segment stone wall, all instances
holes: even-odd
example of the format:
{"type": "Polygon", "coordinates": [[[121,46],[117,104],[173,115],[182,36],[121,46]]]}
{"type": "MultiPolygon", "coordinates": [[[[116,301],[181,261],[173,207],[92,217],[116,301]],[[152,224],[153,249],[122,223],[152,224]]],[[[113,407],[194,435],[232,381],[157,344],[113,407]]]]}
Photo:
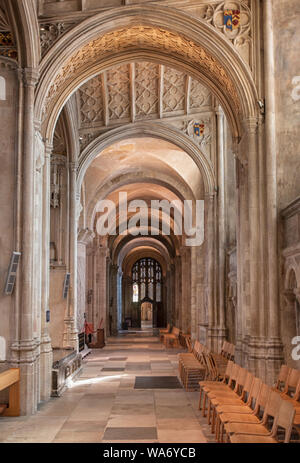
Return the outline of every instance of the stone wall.
{"type": "MultiPolygon", "coordinates": [[[[0,230],[0,340],[0,367],[9,358],[8,346],[12,336],[13,325],[12,320],[14,305],[14,296],[5,295],[4,292],[12,251],[16,250],[13,230],[16,230],[15,213],[16,185],[16,171],[17,149],[16,142],[17,122],[18,90],[18,79],[16,71],[13,69],[14,65],[6,64],[0,60],[0,83],[1,87],[0,96],[0,110],[1,114],[0,135],[1,142],[0,159],[1,168],[0,175],[0,209],[1,213],[0,230]]],[[[21,271],[19,265],[18,273],[21,271]]]]}
{"type": "Polygon", "coordinates": [[[276,105],[277,152],[278,207],[281,209],[285,207],[300,194],[299,172],[300,170],[300,133],[299,129],[300,119],[300,77],[299,58],[300,40],[299,27],[300,5],[299,0],[273,0],[273,6],[275,53],[276,105]]]}

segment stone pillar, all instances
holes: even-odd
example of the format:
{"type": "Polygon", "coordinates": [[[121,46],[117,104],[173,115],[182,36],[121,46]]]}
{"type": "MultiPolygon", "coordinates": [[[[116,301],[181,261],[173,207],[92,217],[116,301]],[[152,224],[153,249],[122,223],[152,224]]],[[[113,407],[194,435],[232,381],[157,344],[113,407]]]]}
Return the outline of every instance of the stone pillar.
{"type": "Polygon", "coordinates": [[[180,247],[181,261],[181,303],[179,315],[179,327],[182,331],[186,333],[190,330],[191,302],[191,267],[190,258],[191,248],[186,246],[180,247]]]}
{"type": "Polygon", "coordinates": [[[42,290],[41,321],[40,370],[40,378],[41,400],[45,401],[49,399],[51,394],[52,372],[52,367],[53,359],[51,341],[48,326],[46,319],[46,313],[49,309],[50,260],[50,251],[49,247],[50,239],[50,158],[52,149],[52,145],[46,145],[45,154],[45,160],[43,170],[43,219],[42,242],[42,290]]]}
{"type": "Polygon", "coordinates": [[[20,283],[21,287],[20,308],[20,325],[19,339],[12,343],[11,350],[12,358],[11,367],[20,367],[21,379],[20,391],[21,405],[21,415],[29,415],[36,412],[38,399],[36,386],[37,382],[37,377],[36,365],[38,353],[33,331],[33,310],[34,304],[33,297],[32,284],[35,280],[33,265],[34,231],[34,191],[35,157],[34,116],[34,105],[35,87],[38,81],[38,70],[26,67],[23,72],[24,97],[23,116],[23,131],[21,135],[23,146],[23,171],[22,194],[22,215],[21,262],[21,272],[20,283]]]}
{"type": "Polygon", "coordinates": [[[278,268],[279,264],[278,259],[277,222],[277,193],[276,150],[276,123],[275,114],[276,110],[275,91],[275,69],[272,1],[270,0],[264,0],[264,51],[265,103],[266,107],[265,122],[265,148],[266,170],[267,216],[268,271],[269,301],[268,334],[268,359],[267,374],[271,382],[277,375],[281,364],[283,360],[283,348],[280,336],[280,326],[279,303],[278,268]]]}
{"type": "Polygon", "coordinates": [[[192,338],[195,339],[197,336],[197,248],[192,246],[191,251],[191,306],[190,315],[191,319],[190,332],[192,338]]]}
{"type": "Polygon", "coordinates": [[[63,345],[64,347],[73,348],[78,351],[78,332],[76,324],[77,320],[77,206],[78,199],[77,196],[76,183],[77,163],[73,162],[69,162],[69,207],[70,225],[69,248],[69,261],[70,283],[68,298],[68,302],[67,313],[64,321],[65,323],[65,327],[63,345]]]}
{"type": "Polygon", "coordinates": [[[218,252],[217,259],[218,263],[217,267],[218,271],[218,279],[217,283],[218,289],[218,299],[217,297],[218,305],[218,350],[220,350],[223,342],[226,338],[225,313],[225,250],[226,244],[225,221],[225,165],[224,138],[225,134],[224,129],[224,114],[221,109],[216,112],[217,124],[217,147],[218,169],[217,173],[218,179],[218,208],[216,222],[218,225],[218,252]]]}
{"type": "Polygon", "coordinates": [[[249,368],[255,375],[258,371],[259,351],[261,347],[260,328],[259,318],[262,307],[260,307],[260,276],[262,269],[260,242],[260,209],[261,205],[260,200],[259,175],[259,165],[257,139],[257,125],[258,121],[255,117],[245,122],[245,127],[248,149],[248,200],[249,222],[249,256],[250,278],[250,315],[249,338],[248,351],[249,349],[249,368]]]}
{"type": "Polygon", "coordinates": [[[175,288],[175,310],[172,316],[171,324],[177,326],[179,326],[180,322],[180,316],[182,304],[182,296],[181,279],[182,275],[181,270],[182,264],[182,260],[180,256],[176,256],[175,259],[175,279],[176,283],[175,288]]]}
{"type": "Polygon", "coordinates": [[[218,330],[216,324],[216,313],[215,282],[215,248],[216,244],[215,239],[215,194],[207,194],[205,198],[205,213],[206,221],[205,232],[206,254],[207,275],[206,288],[206,299],[208,315],[207,340],[207,347],[214,351],[217,351],[217,344],[218,330]]]}
{"type": "Polygon", "coordinates": [[[117,325],[117,288],[118,270],[118,266],[116,265],[111,265],[110,270],[110,305],[111,327],[111,331],[110,335],[115,336],[118,334],[117,325]]]}
{"type": "Polygon", "coordinates": [[[237,318],[236,323],[237,330],[236,335],[236,352],[235,357],[237,362],[247,367],[248,363],[248,352],[245,354],[248,349],[248,341],[250,325],[250,312],[249,305],[250,301],[249,284],[250,277],[249,264],[249,225],[248,202],[248,167],[245,161],[241,162],[239,158],[236,158],[237,202],[237,307],[236,314],[237,318]]]}
{"type": "Polygon", "coordinates": [[[87,290],[86,280],[87,266],[87,246],[94,236],[93,232],[87,228],[88,229],[83,229],[78,232],[77,245],[77,327],[80,333],[84,331],[84,326],[86,310],[87,290]]]}
{"type": "Polygon", "coordinates": [[[107,319],[108,308],[107,301],[107,265],[108,251],[106,247],[98,247],[95,256],[96,261],[95,263],[96,269],[95,280],[95,293],[98,292],[97,305],[96,303],[95,311],[97,323],[97,326],[99,326],[102,319],[101,328],[105,328],[107,319]],[[97,283],[96,281],[97,277],[97,283]]]}
{"type": "Polygon", "coordinates": [[[117,328],[118,330],[122,328],[122,281],[123,273],[121,269],[119,268],[118,267],[117,282],[117,328]]]}

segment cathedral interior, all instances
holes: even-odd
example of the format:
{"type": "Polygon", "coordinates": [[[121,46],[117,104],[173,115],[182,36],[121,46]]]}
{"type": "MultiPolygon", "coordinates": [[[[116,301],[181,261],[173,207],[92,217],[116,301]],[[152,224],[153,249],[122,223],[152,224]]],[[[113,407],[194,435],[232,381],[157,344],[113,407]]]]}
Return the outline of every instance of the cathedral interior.
{"type": "Polygon", "coordinates": [[[0,286],[0,443],[29,442],[241,442],[282,441],[276,426],[286,429],[284,440],[300,442],[300,143],[299,0],[0,0],[0,161],[0,286]],[[231,416],[236,407],[247,407],[253,421],[231,416]],[[191,223],[178,233],[180,211],[184,210],[191,223]],[[191,229],[196,231],[202,229],[200,240],[192,241],[191,229]],[[274,424],[268,430],[265,417],[270,412],[274,424]],[[252,409],[251,396],[261,405],[252,409]],[[199,393],[205,396],[199,410],[199,393]]]}

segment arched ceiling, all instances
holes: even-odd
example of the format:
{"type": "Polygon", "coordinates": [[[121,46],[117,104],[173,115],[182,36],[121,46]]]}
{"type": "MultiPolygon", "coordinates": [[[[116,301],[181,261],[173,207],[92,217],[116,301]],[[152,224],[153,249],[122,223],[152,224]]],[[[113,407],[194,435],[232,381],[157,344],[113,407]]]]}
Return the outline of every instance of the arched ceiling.
{"type": "Polygon", "coordinates": [[[111,199],[115,200],[120,190],[126,192],[132,199],[137,198],[141,199],[147,195],[169,199],[175,199],[175,194],[164,186],[159,185],[162,175],[169,179],[171,185],[182,184],[186,192],[190,191],[189,199],[199,199],[203,197],[204,189],[202,176],[197,166],[187,153],[169,142],[146,137],[146,138],[129,139],[114,144],[100,153],[87,170],[84,181],[85,187],[85,202],[89,211],[91,204],[95,204],[95,199],[105,199],[105,197],[94,198],[102,186],[109,184],[113,178],[121,178],[134,172],[136,181],[120,186],[115,182],[114,193],[111,199]],[[158,180],[154,183],[143,180],[147,177],[158,180]]]}
{"type": "MultiPolygon", "coordinates": [[[[87,170],[84,181],[84,187],[87,221],[96,234],[99,215],[97,211],[97,204],[100,199],[110,200],[115,204],[116,212],[117,228],[121,223],[128,231],[128,221],[124,224],[119,216],[119,209],[120,193],[126,193],[128,204],[133,200],[144,200],[149,208],[142,215],[148,224],[146,229],[143,229],[144,236],[139,236],[139,247],[144,246],[146,241],[153,236],[153,228],[150,230],[151,219],[150,208],[152,200],[158,200],[177,201],[182,207],[182,201],[188,199],[194,201],[203,198],[204,192],[203,179],[200,170],[188,154],[171,143],[153,138],[146,137],[128,139],[114,144],[104,150],[96,157],[87,170]],[[134,174],[135,181],[131,180],[131,174],[134,174]],[[113,178],[115,185],[110,184],[113,178]],[[128,179],[126,183],[126,175],[129,175],[128,179]]],[[[153,237],[153,241],[162,242],[168,250],[169,255],[176,255],[184,239],[175,233],[174,213],[172,209],[170,220],[168,216],[160,213],[158,235],[153,237]],[[170,225],[170,236],[162,236],[162,224],[170,225]]],[[[111,253],[117,257],[129,241],[137,239],[133,236],[123,235],[113,235],[101,238],[101,242],[110,248],[111,253]]],[[[135,214],[128,212],[127,221],[135,214]]]]}
{"type": "Polygon", "coordinates": [[[167,123],[183,131],[194,140],[197,145],[202,144],[209,139],[212,124],[210,114],[214,104],[214,100],[210,91],[196,80],[185,73],[170,67],[147,61],[138,61],[115,66],[84,83],[76,92],[76,102],[78,114],[80,143],[82,149],[102,133],[115,127],[140,121],[159,121],[167,123]],[[203,124],[203,134],[197,136],[194,132],[194,123],[203,124]]]}

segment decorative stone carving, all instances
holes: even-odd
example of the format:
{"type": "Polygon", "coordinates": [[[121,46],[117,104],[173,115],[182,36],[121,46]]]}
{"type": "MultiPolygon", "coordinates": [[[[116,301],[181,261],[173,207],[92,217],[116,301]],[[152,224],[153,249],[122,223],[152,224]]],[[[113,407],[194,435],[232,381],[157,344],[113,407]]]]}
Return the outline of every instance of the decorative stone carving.
{"type": "Polygon", "coordinates": [[[80,113],[80,123],[83,125],[88,123],[97,122],[103,123],[103,109],[102,86],[101,78],[102,77],[98,76],[92,79],[91,79],[79,89],[78,93],[79,97],[80,113]]]}
{"type": "Polygon", "coordinates": [[[170,69],[169,67],[166,67],[164,73],[164,79],[163,86],[164,90],[163,97],[163,112],[166,113],[179,110],[183,111],[185,104],[185,77],[183,73],[174,69],[170,69]]]}
{"type": "Polygon", "coordinates": [[[60,207],[61,183],[62,185],[62,169],[64,169],[66,165],[66,157],[62,155],[57,155],[53,154],[51,157],[51,175],[50,198],[50,204],[52,208],[56,208],[60,207]]]}
{"type": "Polygon", "coordinates": [[[212,97],[211,93],[208,89],[195,79],[191,79],[189,98],[189,106],[190,110],[196,109],[195,110],[199,109],[204,106],[211,106],[212,101],[212,97]]]}
{"type": "MultiPolygon", "coordinates": [[[[138,49],[162,51],[169,55],[176,55],[206,72],[210,73],[212,79],[217,80],[227,94],[231,101],[237,112],[240,112],[240,105],[234,84],[221,64],[200,46],[190,40],[169,31],[146,26],[135,26],[112,31],[92,41],[73,54],[57,74],[52,84],[49,89],[47,96],[44,102],[43,113],[44,120],[58,96],[74,78],[74,77],[82,72],[87,64],[91,67],[93,64],[97,64],[100,58],[103,59],[113,53],[127,51],[135,51],[138,49]]],[[[112,76],[115,80],[115,86],[110,89],[114,95],[110,105],[110,110],[118,115],[118,111],[114,109],[117,99],[121,104],[117,105],[122,107],[122,116],[129,115],[129,109],[119,89],[115,88],[117,84],[121,85],[123,89],[129,84],[126,74],[121,76],[119,71],[118,75],[112,76]]],[[[124,67],[119,67],[121,72],[124,67]]]]}
{"type": "Polygon", "coordinates": [[[76,23],[72,22],[70,23],[66,22],[58,23],[46,23],[40,23],[40,39],[42,55],[43,57],[51,47],[59,38],[73,27],[76,23]]]}
{"type": "Polygon", "coordinates": [[[101,132],[97,131],[94,131],[86,133],[81,133],[79,140],[80,144],[80,148],[82,152],[93,140],[94,140],[99,136],[101,132]]]}
{"type": "Polygon", "coordinates": [[[130,83],[129,70],[127,65],[122,65],[113,68],[107,72],[108,105],[109,117],[111,120],[124,119],[122,118],[129,119],[130,117],[130,83]]]}
{"type": "Polygon", "coordinates": [[[172,121],[172,120],[168,121],[171,125],[176,127],[184,133],[190,138],[191,138],[196,145],[203,148],[211,144],[211,126],[210,117],[204,115],[197,118],[190,118],[179,120],[172,121]],[[204,125],[204,129],[203,133],[198,136],[194,130],[194,125],[197,123],[204,125]]]}
{"type": "Polygon", "coordinates": [[[153,63],[147,62],[137,62],[135,65],[135,83],[136,97],[135,102],[136,112],[136,116],[145,116],[153,114],[158,114],[158,96],[159,86],[158,82],[159,74],[159,66],[153,63]]]}

